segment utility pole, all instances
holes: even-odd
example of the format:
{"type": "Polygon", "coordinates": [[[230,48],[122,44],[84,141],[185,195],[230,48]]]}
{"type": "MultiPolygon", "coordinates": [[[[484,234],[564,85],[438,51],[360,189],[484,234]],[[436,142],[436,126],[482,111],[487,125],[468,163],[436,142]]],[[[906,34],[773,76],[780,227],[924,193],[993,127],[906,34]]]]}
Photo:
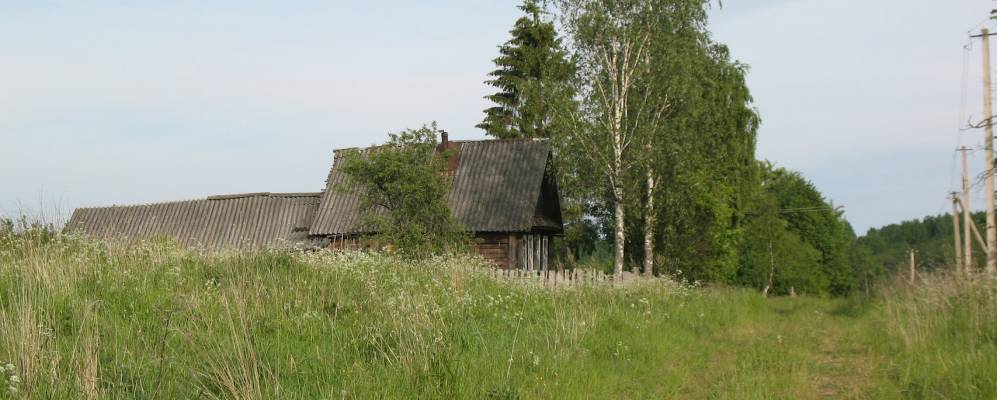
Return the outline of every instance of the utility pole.
{"type": "Polygon", "coordinates": [[[997,216],[995,216],[994,158],[993,151],[992,97],[991,76],[990,66],[989,33],[984,27],[981,32],[983,59],[983,82],[985,137],[985,188],[986,210],[986,237],[987,241],[986,256],[986,273],[993,274],[997,269],[997,216]]]}
{"type": "MultiPolygon", "coordinates": [[[[985,249],[986,247],[985,239],[983,237],[980,233],[976,226],[975,222],[971,221],[970,223],[970,227],[973,234],[977,241],[977,242],[981,249],[985,249]]],[[[967,241],[970,238],[966,238],[967,241]]]]}
{"type": "Polygon", "coordinates": [[[954,265],[956,277],[964,273],[962,265],[963,260],[962,251],[962,242],[960,236],[960,230],[958,208],[958,204],[959,200],[956,192],[951,193],[952,205],[952,218],[954,233],[954,247],[955,263],[954,265]]]}
{"type": "Polygon", "coordinates": [[[910,282],[912,285],[915,284],[916,268],[915,253],[915,249],[911,248],[909,252],[910,256],[910,282]]]}
{"type": "Polygon", "coordinates": [[[970,190],[968,174],[967,154],[968,150],[965,145],[960,148],[962,164],[962,199],[963,222],[963,237],[965,238],[963,250],[964,261],[963,263],[964,273],[968,275],[971,270],[973,265],[972,258],[972,250],[971,229],[973,225],[970,208],[970,190]]]}
{"type": "Polygon", "coordinates": [[[763,297],[767,297],[767,293],[769,292],[772,287],[773,283],[774,271],[774,259],[772,247],[772,242],[770,238],[768,245],[769,254],[770,258],[770,272],[768,277],[768,281],[763,291],[763,297]]]}

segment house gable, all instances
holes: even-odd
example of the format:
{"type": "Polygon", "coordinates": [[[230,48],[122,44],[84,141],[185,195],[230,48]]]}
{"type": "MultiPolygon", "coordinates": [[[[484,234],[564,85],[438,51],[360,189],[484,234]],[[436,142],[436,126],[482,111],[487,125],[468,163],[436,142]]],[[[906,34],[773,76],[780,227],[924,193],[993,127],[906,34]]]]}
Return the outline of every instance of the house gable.
{"type": "MultiPolygon", "coordinates": [[[[488,140],[484,141],[453,141],[449,147],[458,159],[453,163],[452,185],[448,203],[456,219],[470,232],[531,232],[538,220],[551,232],[560,233],[562,229],[556,183],[550,170],[550,147],[544,140],[488,140]]],[[[326,183],[326,187],[309,233],[318,236],[333,236],[366,233],[361,225],[359,200],[355,190],[344,187],[348,181],[337,167],[342,158],[338,151],[326,183]]]]}

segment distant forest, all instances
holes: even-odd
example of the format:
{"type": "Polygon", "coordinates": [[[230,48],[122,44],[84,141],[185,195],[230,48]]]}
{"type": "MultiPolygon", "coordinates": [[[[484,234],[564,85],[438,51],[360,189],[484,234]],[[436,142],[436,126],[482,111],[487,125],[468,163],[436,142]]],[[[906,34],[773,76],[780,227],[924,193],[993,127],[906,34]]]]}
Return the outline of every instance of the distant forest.
{"type": "MultiPolygon", "coordinates": [[[[890,276],[909,267],[909,249],[916,250],[916,266],[921,271],[936,271],[953,268],[954,260],[954,234],[951,214],[943,214],[903,222],[869,230],[866,235],[858,238],[855,244],[856,268],[868,274],[864,278],[890,276]]],[[[973,246],[973,259],[976,268],[981,268],[985,257],[983,250],[974,239],[973,246]]],[[[985,212],[976,212],[971,215],[978,227],[985,227],[985,212]]]]}

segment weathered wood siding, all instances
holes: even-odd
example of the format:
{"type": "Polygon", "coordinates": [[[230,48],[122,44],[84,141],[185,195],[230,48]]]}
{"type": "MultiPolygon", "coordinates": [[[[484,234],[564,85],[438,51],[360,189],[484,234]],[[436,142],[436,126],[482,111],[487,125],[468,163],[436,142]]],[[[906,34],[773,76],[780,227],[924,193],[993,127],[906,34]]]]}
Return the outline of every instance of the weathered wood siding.
{"type": "Polygon", "coordinates": [[[329,243],[327,247],[330,250],[361,250],[370,248],[369,244],[370,240],[363,241],[357,235],[337,235],[329,237],[329,243]]]}
{"type": "Polygon", "coordinates": [[[494,263],[500,269],[519,269],[533,271],[545,271],[550,269],[550,252],[551,236],[544,234],[488,233],[478,233],[475,238],[475,244],[476,252],[484,258],[494,263]]]}
{"type": "Polygon", "coordinates": [[[510,264],[510,253],[509,249],[510,241],[510,237],[515,236],[505,233],[478,233],[475,238],[475,242],[476,252],[484,258],[492,262],[499,268],[509,268],[510,264]]]}

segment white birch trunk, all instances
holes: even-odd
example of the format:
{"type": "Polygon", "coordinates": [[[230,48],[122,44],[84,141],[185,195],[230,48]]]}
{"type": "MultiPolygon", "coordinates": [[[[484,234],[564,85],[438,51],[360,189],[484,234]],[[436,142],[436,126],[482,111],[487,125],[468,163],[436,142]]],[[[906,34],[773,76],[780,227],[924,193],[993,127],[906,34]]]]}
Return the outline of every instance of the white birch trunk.
{"type": "Polygon", "coordinates": [[[648,277],[653,277],[654,271],[654,258],[655,254],[654,243],[654,224],[656,223],[655,212],[655,200],[654,196],[656,180],[649,167],[647,174],[647,198],[645,210],[644,227],[644,274],[648,277]]]}
{"type": "Polygon", "coordinates": [[[624,195],[623,182],[623,151],[621,126],[623,111],[622,109],[623,105],[619,95],[619,91],[614,90],[614,100],[616,101],[614,109],[614,117],[612,125],[613,131],[611,133],[613,140],[613,170],[612,172],[613,180],[612,184],[615,204],[615,225],[614,232],[615,236],[614,273],[615,280],[622,280],[624,257],[625,231],[625,215],[623,199],[624,195]]]}
{"type": "MultiPolygon", "coordinates": [[[[632,165],[632,160],[624,158],[637,130],[634,121],[639,120],[644,105],[637,106],[636,114],[631,113],[629,96],[635,85],[635,75],[649,62],[646,53],[650,37],[650,29],[646,26],[639,28],[619,28],[638,21],[632,10],[610,17],[618,19],[609,23],[615,28],[602,32],[610,36],[596,36],[592,45],[585,54],[591,63],[594,72],[590,80],[591,95],[600,112],[595,119],[599,128],[596,137],[579,136],[579,142],[591,160],[600,165],[609,181],[614,203],[614,279],[621,280],[623,275],[625,232],[625,211],[624,198],[626,193],[624,178],[625,170],[632,165]],[[603,131],[608,137],[602,136],[603,131]]],[[[567,7],[570,20],[586,12],[581,8],[574,8],[578,4],[567,7]]]]}
{"type": "Polygon", "coordinates": [[[624,221],[624,207],[622,201],[622,189],[617,189],[615,209],[615,226],[614,230],[615,235],[614,276],[617,280],[621,280],[623,271],[624,255],[625,226],[624,221]]]}

